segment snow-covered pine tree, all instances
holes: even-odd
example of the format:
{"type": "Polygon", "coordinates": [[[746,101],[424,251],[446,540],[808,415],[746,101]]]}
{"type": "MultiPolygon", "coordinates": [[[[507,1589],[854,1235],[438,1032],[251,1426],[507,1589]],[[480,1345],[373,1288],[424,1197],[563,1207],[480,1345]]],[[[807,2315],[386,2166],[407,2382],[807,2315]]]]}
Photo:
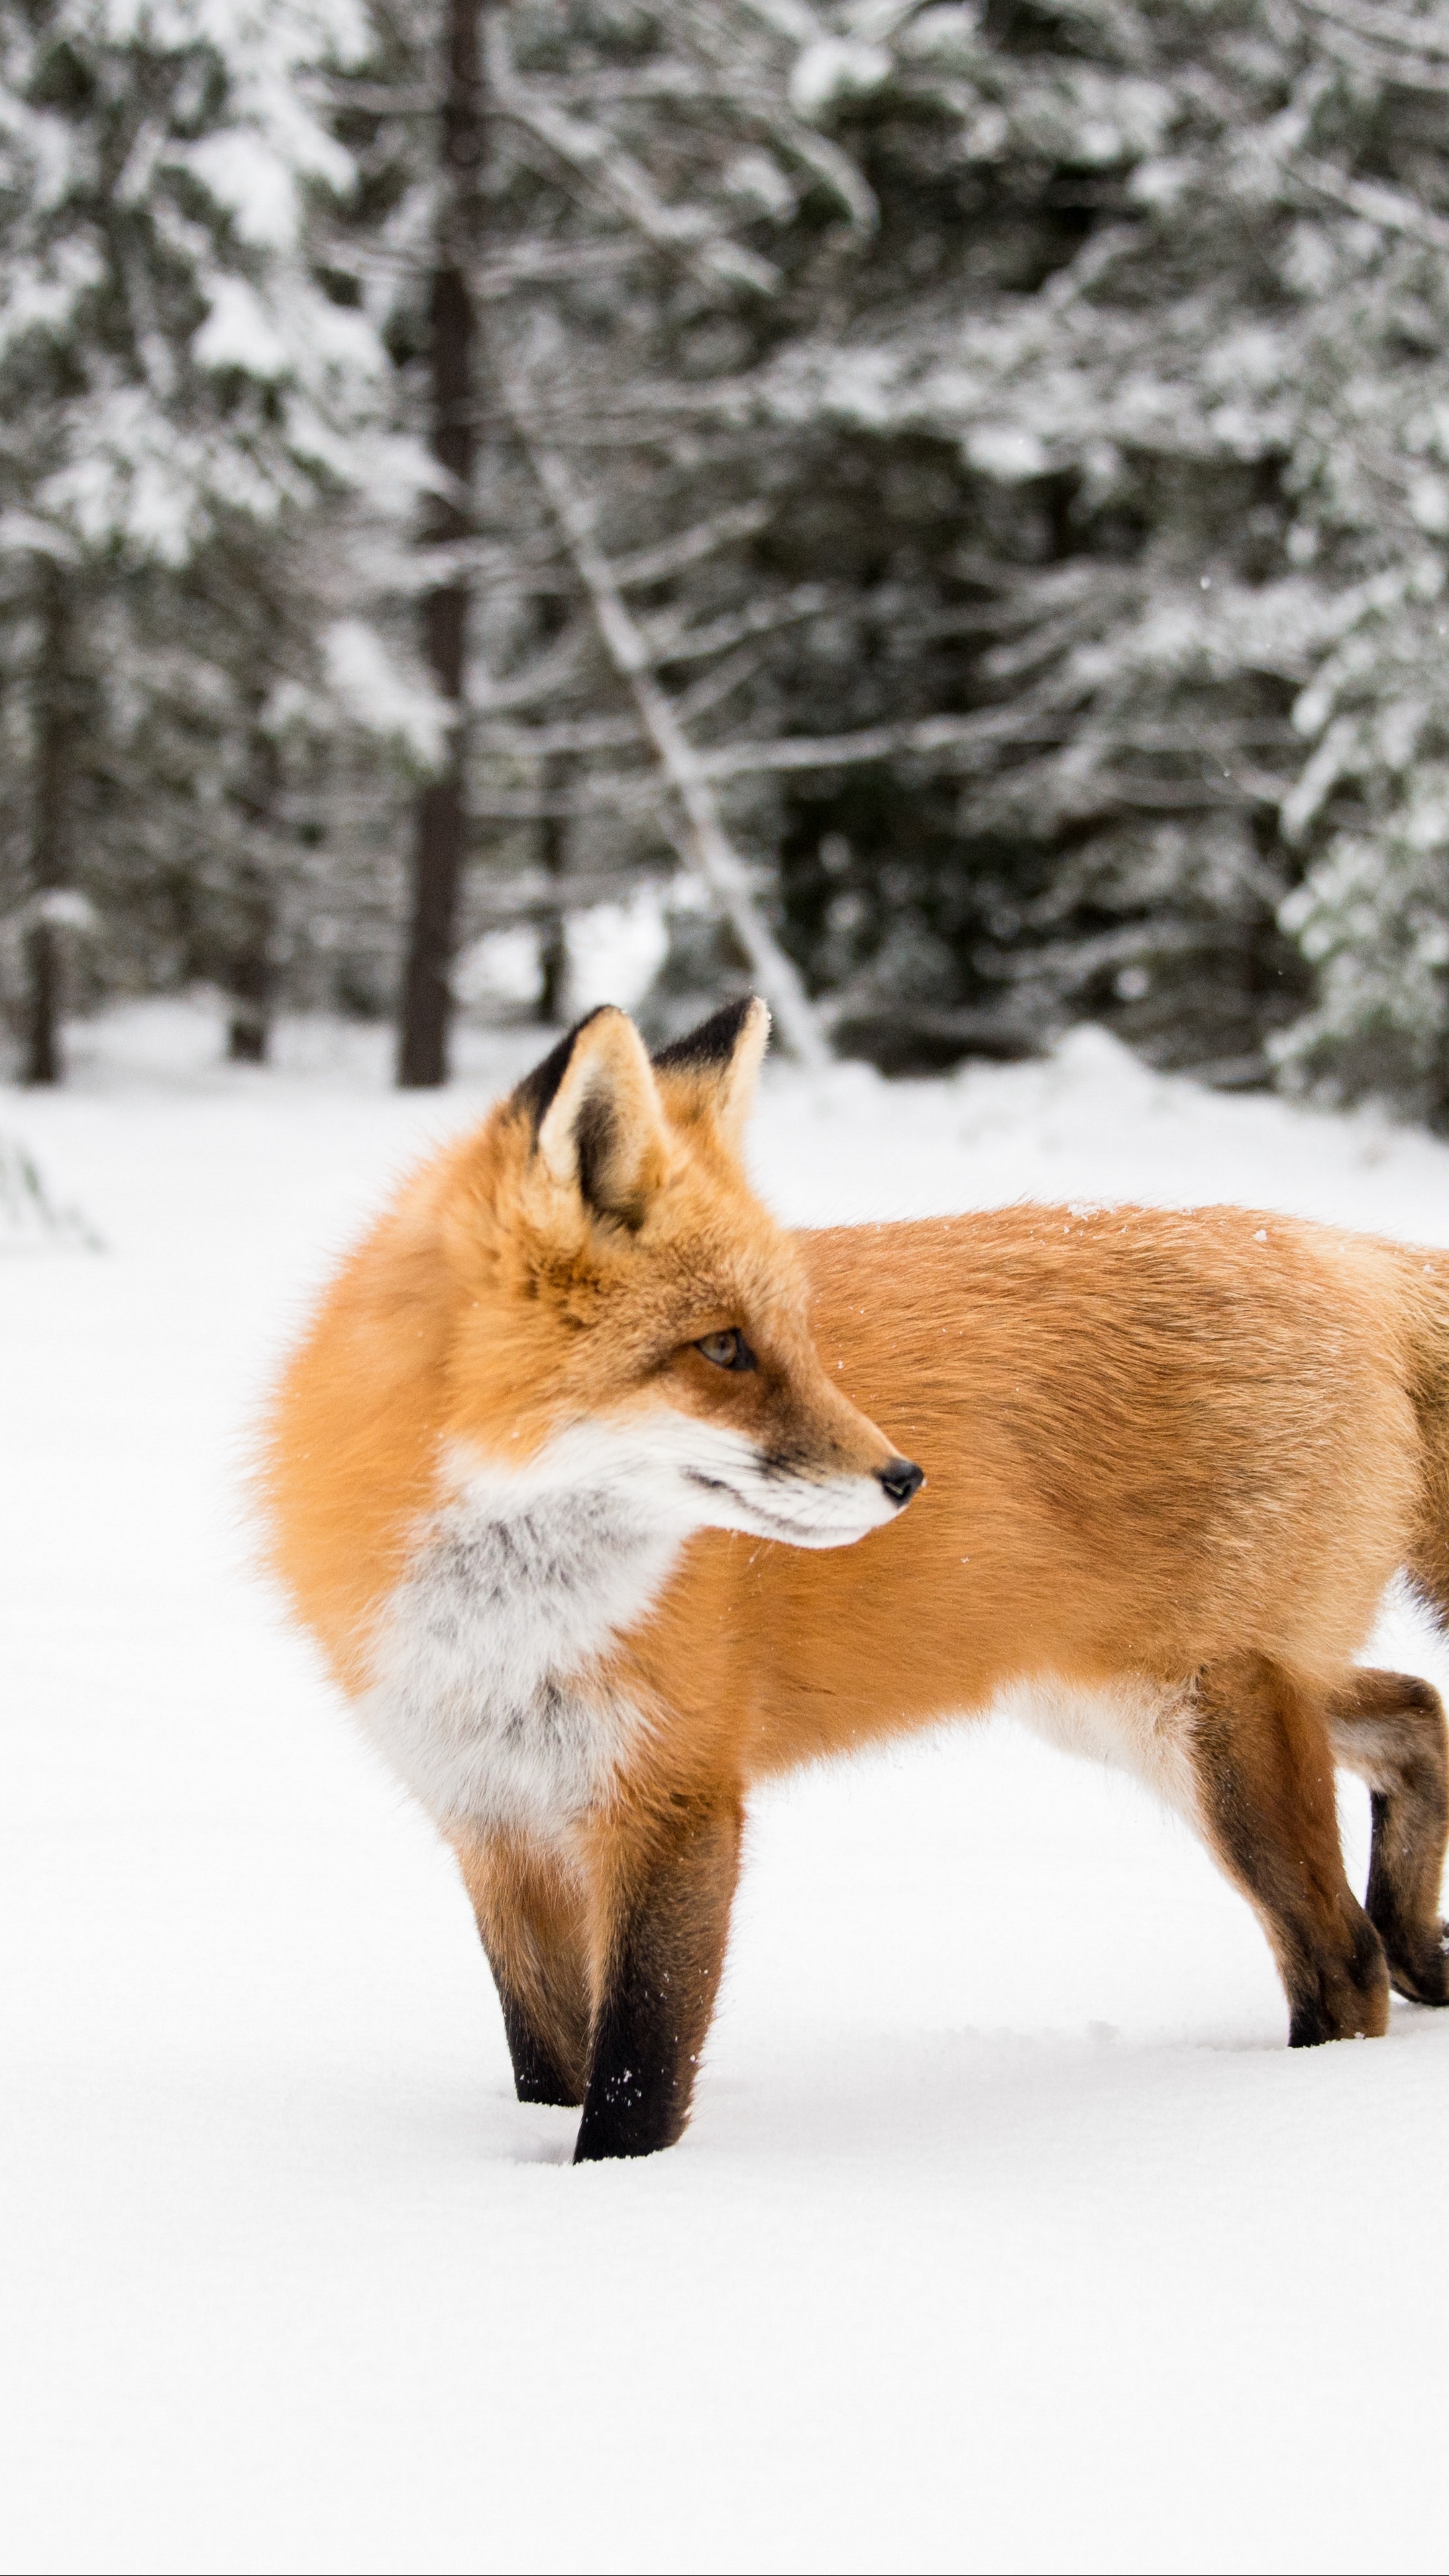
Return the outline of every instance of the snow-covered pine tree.
{"type": "MultiPolygon", "coordinates": [[[[871,202],[848,158],[791,100],[800,28],[734,0],[710,8],[482,7],[461,0],[441,13],[379,14],[379,61],[338,87],[339,127],[367,171],[355,260],[371,291],[392,286],[389,335],[450,478],[422,533],[438,572],[424,599],[425,637],[440,691],[456,705],[453,770],[421,797],[403,1078],[430,1081],[442,1072],[447,963],[471,907],[459,862],[470,820],[516,861],[519,823],[536,825],[544,876],[594,890],[676,862],[673,827],[727,905],[787,1024],[807,1017],[715,813],[713,787],[683,778],[689,748],[666,753],[616,650],[557,503],[563,477],[652,611],[635,637],[654,687],[687,683],[741,642],[808,612],[799,584],[787,605],[765,563],[722,559],[771,515],[756,499],[726,509],[673,381],[681,364],[697,381],[740,358],[753,365],[814,306],[760,240],[793,225],[797,260],[831,261],[836,234],[862,228],[871,202]],[[720,603],[721,577],[737,603],[733,627],[686,610],[720,603]],[[592,775],[593,756],[612,748],[632,756],[592,775]],[[472,626],[466,687],[457,636],[472,626]],[[489,138],[479,183],[479,125],[489,138]]],[[[726,475],[737,484],[750,473],[740,424],[726,475]]]]}
{"type": "MultiPolygon", "coordinates": [[[[1423,277],[1443,215],[1440,37],[1426,8],[1361,28],[1346,0],[1208,0],[915,8],[865,0],[834,11],[513,8],[500,14],[478,292],[495,340],[635,584],[653,667],[681,693],[737,838],[780,865],[788,935],[849,1037],[898,1062],[1026,1043],[1088,1010],[1162,1060],[1257,1080],[1307,1001],[1321,918],[1294,907],[1293,888],[1330,821],[1293,798],[1325,700],[1311,687],[1362,614],[1412,659],[1400,601],[1429,603],[1438,281],[1423,277]],[[746,255],[721,293],[720,244],[746,255]]],[[[548,872],[563,842],[585,887],[615,881],[650,850],[656,779],[640,741],[485,386],[476,548],[478,654],[469,803],[513,873],[530,816],[548,872]]],[[[392,192],[393,258],[423,231],[417,190],[392,192]]],[[[1315,1021],[1284,1057],[1303,1065],[1340,1039],[1315,1021]]]]}
{"type": "Polygon", "coordinates": [[[7,723],[15,773],[27,786],[4,815],[5,923],[22,964],[25,1067],[32,1080],[57,1078],[61,944],[93,917],[111,981],[129,949],[141,978],[158,981],[157,950],[183,964],[209,958],[233,991],[238,1052],[262,1043],[278,874],[286,871],[274,715],[282,682],[316,680],[316,624],[327,586],[304,576],[300,527],[324,497],[368,481],[386,367],[365,315],[331,301],[301,252],[306,190],[350,181],[350,164],[294,84],[298,67],[356,42],[347,0],[273,0],[252,16],[177,0],[162,11],[98,0],[37,0],[0,21],[0,87],[5,165],[0,201],[0,538],[7,723]]]}
{"type": "Polygon", "coordinates": [[[408,779],[455,754],[467,850],[456,932],[553,913],[677,864],[678,807],[535,464],[561,461],[723,820],[845,1040],[899,1063],[1027,1043],[1089,1011],[1168,1064],[1363,1088],[1442,1115],[1441,672],[1446,60],[1437,11],[1418,0],[1011,0],[1011,5],[639,8],[527,0],[497,12],[470,294],[492,345],[471,405],[478,450],[465,532],[405,548],[359,465],[357,358],[388,336],[404,428],[428,421],[428,279],[437,273],[441,0],[378,0],[365,34],[269,1],[246,19],[117,22],[60,0],[6,21],[3,655],[11,763],[36,791],[0,818],[11,939],[31,937],[33,993],[94,900],[107,976],[201,969],[236,986],[239,1045],[280,945],[294,992],[323,989],[304,909],[342,962],[332,988],[380,998],[394,969],[396,836],[408,779]],[[465,726],[399,646],[419,592],[470,594],[465,726]],[[265,232],[258,135],[290,213],[265,232]],[[151,501],[191,493],[163,538],[151,501]]]}
{"type": "Polygon", "coordinates": [[[944,1031],[968,1036],[995,986],[1005,1033],[1093,1011],[1157,1057],[1229,1078],[1316,1077],[1434,1108],[1444,1077],[1443,747],[1449,43],[1441,7],[1384,8],[1374,0],[1074,0],[850,13],[881,48],[880,77],[822,110],[862,159],[884,216],[843,318],[751,389],[758,411],[837,432],[877,488],[937,471],[958,513],[938,609],[885,618],[907,692],[924,670],[923,644],[959,640],[936,702],[966,719],[953,743],[941,726],[906,728],[888,767],[812,779],[813,817],[785,831],[786,887],[824,978],[888,1016],[907,979],[944,1031]],[[1317,968],[1320,1005],[1289,1037],[1317,968]]]}

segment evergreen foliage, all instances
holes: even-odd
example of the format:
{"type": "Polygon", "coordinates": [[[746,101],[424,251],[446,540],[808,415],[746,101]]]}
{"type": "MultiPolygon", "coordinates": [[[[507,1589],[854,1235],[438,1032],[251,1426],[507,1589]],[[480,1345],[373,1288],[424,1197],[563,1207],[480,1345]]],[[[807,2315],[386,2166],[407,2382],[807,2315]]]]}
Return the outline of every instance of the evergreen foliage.
{"type": "Polygon", "coordinates": [[[984,6],[790,0],[523,0],[483,11],[485,159],[461,272],[478,319],[467,505],[421,458],[446,196],[436,0],[377,0],[363,17],[260,0],[251,18],[30,1],[4,18],[3,629],[10,764],[26,782],[0,826],[10,944],[72,945],[95,989],[206,974],[233,992],[241,1048],[278,990],[383,1008],[399,972],[408,800],[457,745],[471,854],[455,937],[538,923],[546,1002],[566,1007],[557,920],[646,876],[682,889],[656,1023],[744,970],[688,891],[689,835],[538,468],[563,459],[736,849],[840,1042],[898,1067],[1031,1048],[1075,1017],[1103,1018],[1153,1061],[1449,1116],[1449,285],[1449,22],[1433,0],[984,0],[984,6]],[[412,640],[417,600],[443,583],[467,599],[465,695],[444,704],[412,640]],[[63,893],[89,900],[94,929],[46,912],[63,893]]]}
{"type": "Polygon", "coordinates": [[[253,1052],[279,964],[281,893],[302,866],[282,796],[289,744],[320,678],[316,647],[330,586],[306,523],[368,489],[387,367],[364,316],[336,306],[318,286],[302,244],[308,187],[352,179],[340,147],[292,94],[295,67],[349,34],[345,21],[271,5],[254,22],[187,0],[159,11],[93,0],[41,0],[0,16],[4,167],[0,206],[0,630],[9,766],[30,792],[7,800],[0,835],[0,903],[31,1073],[54,1071],[62,941],[78,942],[80,978],[102,990],[212,973],[235,994],[237,1051],[253,1052]]]}

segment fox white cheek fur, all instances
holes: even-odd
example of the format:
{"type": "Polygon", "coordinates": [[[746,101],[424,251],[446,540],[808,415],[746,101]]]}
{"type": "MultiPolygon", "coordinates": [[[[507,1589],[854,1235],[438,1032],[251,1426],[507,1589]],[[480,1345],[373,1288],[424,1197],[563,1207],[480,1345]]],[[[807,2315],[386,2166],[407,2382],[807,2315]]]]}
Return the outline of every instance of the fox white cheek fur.
{"type": "Polygon", "coordinates": [[[561,1435],[523,1469],[499,1468],[456,1445],[445,1464],[453,1496],[426,1529],[408,1572],[386,1605],[373,1649],[371,1686],[359,1707],[364,1726],[411,1791],[440,1824],[551,1832],[601,1804],[646,1720],[611,1683],[605,1665],[610,1643],[647,1614],[690,1531],[711,1525],[823,1547],[848,1543],[892,1514],[875,1481],[857,1476],[816,1483],[768,1469],[750,1439],[662,1406],[626,1424],[582,1424],[561,1435]]]}

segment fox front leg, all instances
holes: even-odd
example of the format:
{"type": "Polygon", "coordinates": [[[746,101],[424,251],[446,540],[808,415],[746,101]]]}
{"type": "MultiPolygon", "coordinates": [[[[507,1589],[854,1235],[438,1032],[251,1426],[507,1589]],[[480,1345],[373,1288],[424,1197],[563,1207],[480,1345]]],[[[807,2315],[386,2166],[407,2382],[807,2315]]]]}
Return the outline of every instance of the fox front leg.
{"type": "Polygon", "coordinates": [[[632,1892],[621,1903],[595,2015],[587,2087],[574,2161],[645,2156],[677,2142],[688,2120],[695,2075],[717,1996],[740,1857],[742,1811],[738,1799],[681,1798],[651,1825],[648,1842],[627,1879],[632,1892]]]}
{"type": "Polygon", "coordinates": [[[589,2015],[585,1910],[583,1888],[549,1850],[497,1835],[458,1840],[455,1846],[500,2001],[519,2100],[574,2106],[582,2102],[589,2049],[589,2015]]]}

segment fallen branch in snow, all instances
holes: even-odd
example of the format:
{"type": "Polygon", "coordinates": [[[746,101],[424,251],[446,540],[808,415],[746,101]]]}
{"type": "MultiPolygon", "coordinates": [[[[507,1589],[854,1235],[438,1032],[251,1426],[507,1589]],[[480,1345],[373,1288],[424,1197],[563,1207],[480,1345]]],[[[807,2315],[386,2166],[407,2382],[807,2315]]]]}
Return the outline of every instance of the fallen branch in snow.
{"type": "Polygon", "coordinates": [[[94,1251],[105,1249],[99,1235],[78,1210],[57,1205],[48,1193],[34,1160],[18,1139],[0,1133],[0,1255],[62,1249],[94,1251]]]}

